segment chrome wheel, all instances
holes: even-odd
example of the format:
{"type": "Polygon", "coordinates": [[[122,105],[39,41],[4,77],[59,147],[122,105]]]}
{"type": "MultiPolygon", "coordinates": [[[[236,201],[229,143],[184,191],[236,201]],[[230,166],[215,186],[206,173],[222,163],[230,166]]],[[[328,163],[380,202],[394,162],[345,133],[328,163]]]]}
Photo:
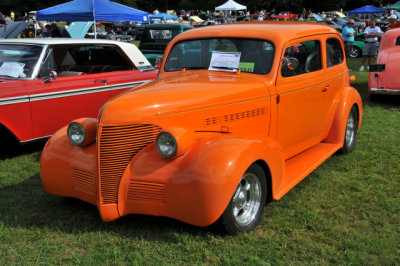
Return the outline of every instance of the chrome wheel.
{"type": "Polygon", "coordinates": [[[356,120],[353,114],[351,113],[349,116],[346,127],[345,140],[348,146],[351,146],[353,143],[355,139],[356,130],[356,120]]]}
{"type": "Polygon", "coordinates": [[[346,125],[344,141],[343,146],[339,151],[340,154],[347,154],[352,152],[355,146],[357,133],[358,122],[358,118],[356,106],[353,106],[350,111],[347,121],[346,125]]]}
{"type": "Polygon", "coordinates": [[[242,226],[245,226],[253,222],[257,215],[261,204],[262,194],[261,188],[261,184],[258,177],[253,173],[246,173],[242,178],[236,189],[236,190],[232,199],[233,204],[232,213],[233,211],[233,216],[237,223],[242,226]]]}

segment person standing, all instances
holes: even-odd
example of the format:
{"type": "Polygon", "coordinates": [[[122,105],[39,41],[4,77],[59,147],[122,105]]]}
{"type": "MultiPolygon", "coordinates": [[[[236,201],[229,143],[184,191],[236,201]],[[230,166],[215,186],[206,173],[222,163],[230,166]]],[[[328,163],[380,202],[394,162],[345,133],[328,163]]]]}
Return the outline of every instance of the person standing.
{"type": "Polygon", "coordinates": [[[105,24],[105,30],[107,34],[106,33],[106,38],[104,39],[111,40],[116,40],[116,37],[113,31],[112,30],[112,24],[111,24],[107,23],[109,24],[105,24]]]}
{"type": "Polygon", "coordinates": [[[372,20],[371,21],[371,25],[366,28],[364,32],[365,41],[365,45],[363,51],[363,55],[362,62],[361,66],[359,70],[364,72],[364,66],[367,59],[368,57],[368,63],[367,70],[369,70],[369,66],[372,62],[373,56],[374,58],[377,54],[379,46],[378,39],[378,38],[382,33],[381,29],[376,25],[376,20],[374,19],[372,20]]]}
{"type": "Polygon", "coordinates": [[[400,26],[400,22],[397,22],[397,16],[393,14],[394,15],[392,15],[388,17],[389,23],[388,27],[387,27],[386,31],[390,31],[388,30],[395,28],[399,28],[400,26]]]}
{"type": "Polygon", "coordinates": [[[353,47],[354,37],[356,32],[355,31],[354,27],[353,27],[355,22],[354,19],[349,19],[344,27],[343,26],[342,33],[342,37],[345,44],[345,54],[347,59],[347,63],[348,65],[348,60],[350,56],[353,47]]]}

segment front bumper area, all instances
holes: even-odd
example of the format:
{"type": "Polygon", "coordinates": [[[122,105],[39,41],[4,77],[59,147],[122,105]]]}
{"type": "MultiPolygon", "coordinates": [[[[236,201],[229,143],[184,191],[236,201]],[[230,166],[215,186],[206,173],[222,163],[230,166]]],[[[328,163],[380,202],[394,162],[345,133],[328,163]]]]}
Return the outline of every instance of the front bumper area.
{"type": "Polygon", "coordinates": [[[378,94],[395,95],[400,95],[400,89],[385,89],[379,88],[381,89],[377,88],[370,88],[369,91],[371,94],[378,94]]]}
{"type": "MultiPolygon", "coordinates": [[[[101,194],[101,180],[98,173],[98,151],[95,142],[82,148],[69,143],[66,126],[50,138],[42,153],[41,162],[41,178],[44,189],[51,194],[57,196],[77,198],[97,206],[103,221],[112,221],[128,214],[140,214],[169,217],[198,226],[207,226],[216,221],[226,207],[238,182],[237,178],[233,178],[232,173],[237,172],[238,179],[243,173],[232,170],[237,155],[220,148],[221,154],[216,155],[213,149],[205,153],[206,147],[212,147],[206,139],[200,143],[187,154],[173,160],[166,159],[159,155],[154,144],[150,144],[133,157],[123,170],[121,178],[116,186],[117,201],[110,203],[105,203],[104,198],[101,194]]],[[[232,149],[230,144],[226,148],[232,149]]]]}

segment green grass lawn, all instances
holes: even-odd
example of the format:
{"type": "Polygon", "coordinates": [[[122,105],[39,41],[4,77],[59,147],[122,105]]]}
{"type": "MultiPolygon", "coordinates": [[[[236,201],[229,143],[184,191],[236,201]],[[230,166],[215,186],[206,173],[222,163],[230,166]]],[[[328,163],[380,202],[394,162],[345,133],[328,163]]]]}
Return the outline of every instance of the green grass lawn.
{"type": "Polygon", "coordinates": [[[267,205],[261,224],[252,233],[229,236],[220,233],[216,227],[198,228],[167,218],[136,215],[131,215],[110,223],[102,222],[96,208],[78,200],[55,197],[47,194],[42,189],[39,173],[40,145],[32,145],[24,148],[17,156],[3,156],[0,160],[0,264],[131,264],[163,264],[167,263],[182,264],[216,263],[223,264],[346,264],[390,265],[399,264],[400,258],[400,99],[392,97],[385,98],[376,103],[369,102],[367,90],[368,73],[355,71],[359,67],[360,59],[353,59],[350,63],[357,80],[353,84],[359,91],[364,101],[364,121],[359,131],[355,152],[346,156],[333,156],[280,200],[267,205]]]}

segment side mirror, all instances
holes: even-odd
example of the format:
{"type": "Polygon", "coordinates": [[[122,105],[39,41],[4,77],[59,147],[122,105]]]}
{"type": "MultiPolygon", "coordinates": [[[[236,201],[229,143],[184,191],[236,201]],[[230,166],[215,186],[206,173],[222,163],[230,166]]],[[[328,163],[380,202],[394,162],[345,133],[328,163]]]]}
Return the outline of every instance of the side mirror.
{"type": "Polygon", "coordinates": [[[290,70],[294,70],[298,68],[299,64],[299,62],[297,58],[293,57],[287,58],[289,57],[284,57],[283,59],[283,63],[287,65],[285,66],[290,70]]]}
{"type": "Polygon", "coordinates": [[[57,79],[57,75],[58,76],[56,71],[50,71],[49,75],[42,83],[42,84],[47,83],[51,83],[53,79],[54,80],[57,79]]]}

